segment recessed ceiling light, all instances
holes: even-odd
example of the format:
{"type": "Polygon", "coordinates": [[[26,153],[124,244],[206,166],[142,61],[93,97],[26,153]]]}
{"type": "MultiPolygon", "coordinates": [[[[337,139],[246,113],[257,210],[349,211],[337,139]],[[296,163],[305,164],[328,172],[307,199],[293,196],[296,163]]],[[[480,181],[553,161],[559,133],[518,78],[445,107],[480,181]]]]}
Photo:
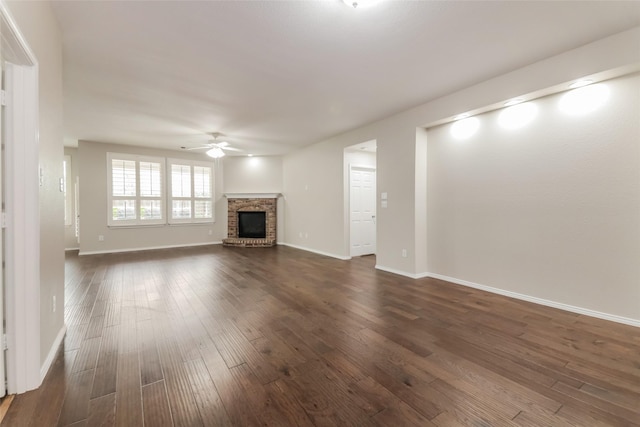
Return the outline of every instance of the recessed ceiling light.
{"type": "Polygon", "coordinates": [[[470,137],[475,134],[479,127],[480,123],[479,119],[475,117],[468,117],[468,118],[454,122],[450,130],[452,136],[457,139],[466,139],[470,137]]]}
{"type": "Polygon", "coordinates": [[[253,157],[253,154],[248,154],[248,157],[253,157]]]}
{"type": "Polygon", "coordinates": [[[609,88],[603,84],[595,84],[589,86],[566,92],[560,99],[559,104],[561,111],[574,116],[586,114],[595,110],[604,104],[607,100],[609,95],[609,88]]]}
{"type": "Polygon", "coordinates": [[[503,128],[511,130],[523,127],[532,121],[535,117],[537,113],[537,108],[535,104],[530,102],[521,103],[502,110],[499,116],[498,121],[503,128]]]}
{"type": "Polygon", "coordinates": [[[524,102],[524,98],[522,98],[518,97],[520,98],[515,98],[508,101],[504,103],[504,106],[507,107],[511,106],[524,102]]]}
{"type": "Polygon", "coordinates": [[[593,80],[585,79],[581,79],[579,80],[578,80],[569,85],[569,88],[573,89],[582,87],[593,83],[593,80]]]}
{"type": "Polygon", "coordinates": [[[342,0],[345,4],[355,9],[363,8],[367,8],[381,2],[383,0],[342,0]]]}

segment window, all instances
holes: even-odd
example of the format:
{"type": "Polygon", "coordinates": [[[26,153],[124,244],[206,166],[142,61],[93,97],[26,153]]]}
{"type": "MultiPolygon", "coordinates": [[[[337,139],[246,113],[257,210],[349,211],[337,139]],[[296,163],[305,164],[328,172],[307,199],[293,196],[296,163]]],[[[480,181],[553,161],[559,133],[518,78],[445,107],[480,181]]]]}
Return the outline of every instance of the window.
{"type": "Polygon", "coordinates": [[[182,223],[213,222],[213,169],[211,163],[173,159],[168,159],[168,167],[170,171],[169,188],[169,223],[182,223]]]}
{"type": "Polygon", "coordinates": [[[124,154],[107,153],[108,162],[109,200],[108,226],[164,224],[166,222],[164,212],[164,159],[124,154]]]}

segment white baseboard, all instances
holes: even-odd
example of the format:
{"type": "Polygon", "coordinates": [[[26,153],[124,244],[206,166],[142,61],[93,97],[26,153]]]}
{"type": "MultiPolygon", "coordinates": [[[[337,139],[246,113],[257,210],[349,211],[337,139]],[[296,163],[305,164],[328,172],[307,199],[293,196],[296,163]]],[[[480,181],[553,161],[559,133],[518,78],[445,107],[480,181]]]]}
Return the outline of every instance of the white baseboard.
{"type": "Polygon", "coordinates": [[[335,258],[342,260],[350,260],[351,258],[352,257],[347,257],[317,250],[292,244],[282,242],[277,244],[281,245],[286,246],[293,248],[302,250],[330,257],[335,258]]]}
{"type": "Polygon", "coordinates": [[[74,247],[76,248],[65,248],[65,251],[72,251],[79,250],[79,247],[74,247]]]}
{"type": "Polygon", "coordinates": [[[422,277],[430,277],[465,286],[478,289],[497,294],[542,305],[551,307],[588,316],[602,319],[633,326],[640,327],[640,319],[634,319],[570,305],[540,298],[518,293],[476,283],[443,275],[432,273],[427,273],[422,277]]]}
{"type": "Polygon", "coordinates": [[[41,367],[40,374],[40,382],[42,383],[52,364],[54,360],[61,345],[67,330],[66,325],[63,325],[56,337],[52,345],[46,358],[41,367]]]}
{"type": "Polygon", "coordinates": [[[222,244],[222,241],[215,241],[209,242],[188,244],[168,245],[164,246],[144,247],[135,248],[115,249],[95,251],[80,251],[78,255],[91,255],[98,254],[119,253],[141,251],[176,248],[187,247],[205,246],[214,245],[218,245],[222,244]]]}
{"type": "Polygon", "coordinates": [[[421,278],[426,276],[419,275],[388,267],[377,264],[376,263],[375,268],[375,269],[407,277],[415,279],[421,278]]]}

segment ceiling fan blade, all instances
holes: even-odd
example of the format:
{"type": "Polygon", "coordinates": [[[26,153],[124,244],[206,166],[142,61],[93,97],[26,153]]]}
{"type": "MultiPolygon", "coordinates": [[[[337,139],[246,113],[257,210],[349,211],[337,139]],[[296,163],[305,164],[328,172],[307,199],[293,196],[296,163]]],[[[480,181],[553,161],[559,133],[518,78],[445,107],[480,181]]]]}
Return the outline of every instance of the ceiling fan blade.
{"type": "Polygon", "coordinates": [[[180,147],[184,150],[189,151],[194,150],[198,150],[210,148],[209,146],[202,146],[200,147],[189,147],[191,148],[184,147],[180,147]]]}
{"type": "Polygon", "coordinates": [[[222,148],[224,150],[228,151],[232,151],[239,152],[243,150],[227,146],[223,146],[225,147],[219,147],[222,148]]]}

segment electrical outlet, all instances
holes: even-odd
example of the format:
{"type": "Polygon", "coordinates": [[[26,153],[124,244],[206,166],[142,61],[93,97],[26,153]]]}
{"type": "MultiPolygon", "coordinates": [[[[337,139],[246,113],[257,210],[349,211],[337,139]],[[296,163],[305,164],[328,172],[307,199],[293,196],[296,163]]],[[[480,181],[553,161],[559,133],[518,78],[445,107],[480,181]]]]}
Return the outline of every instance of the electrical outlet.
{"type": "Polygon", "coordinates": [[[406,259],[407,255],[407,251],[406,249],[402,249],[402,257],[405,257],[406,259]]]}
{"type": "Polygon", "coordinates": [[[212,236],[213,233],[211,229],[208,230],[208,235],[211,236],[212,236]]]}
{"type": "Polygon", "coordinates": [[[302,238],[303,237],[303,233],[301,232],[299,232],[299,237],[302,238]]]}
{"type": "Polygon", "coordinates": [[[305,232],[304,235],[305,238],[308,238],[308,232],[305,232]]]}
{"type": "Polygon", "coordinates": [[[98,241],[104,241],[104,235],[99,235],[98,237],[98,241]]]}

